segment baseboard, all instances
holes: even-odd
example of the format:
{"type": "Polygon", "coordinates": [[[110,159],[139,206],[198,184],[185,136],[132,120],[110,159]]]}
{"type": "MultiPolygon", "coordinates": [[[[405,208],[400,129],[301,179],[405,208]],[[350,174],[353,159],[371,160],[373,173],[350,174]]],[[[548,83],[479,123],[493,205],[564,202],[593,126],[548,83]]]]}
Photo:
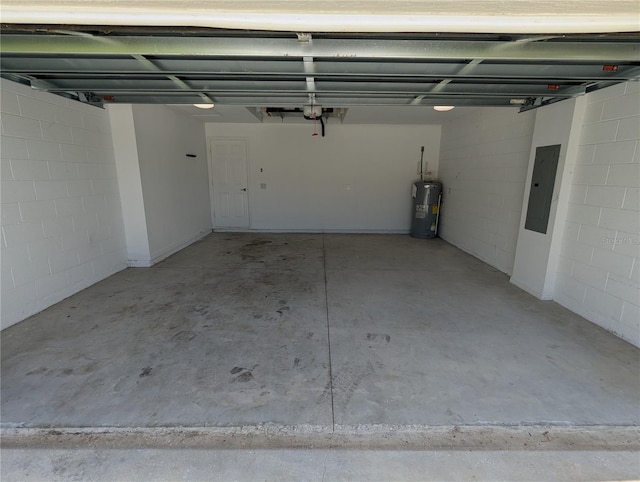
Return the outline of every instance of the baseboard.
{"type": "Polygon", "coordinates": [[[509,276],[513,275],[508,269],[506,270],[503,268],[495,265],[495,260],[491,260],[474,251],[473,251],[465,246],[463,246],[444,237],[439,233],[438,236],[446,242],[466,253],[472,256],[486,264],[509,276]]]}
{"type": "Polygon", "coordinates": [[[44,298],[23,307],[22,311],[16,312],[2,313],[2,318],[0,322],[0,327],[3,330],[39,313],[64,300],[125,269],[125,265],[114,265],[114,266],[99,276],[81,280],[75,284],[66,286],[60,290],[44,298]]]}
{"type": "Polygon", "coordinates": [[[553,299],[554,301],[570,311],[582,317],[590,322],[635,346],[640,348],[640,336],[633,330],[627,330],[618,328],[619,323],[595,312],[584,309],[583,304],[568,297],[560,295],[553,299]]]}
{"type": "Polygon", "coordinates": [[[150,259],[128,259],[127,262],[127,267],[139,268],[150,267],[151,267],[153,263],[152,263],[150,259]]]}
{"type": "Polygon", "coordinates": [[[178,242],[159,251],[155,253],[152,253],[150,261],[151,265],[155,264],[183,249],[197,241],[211,234],[212,230],[206,230],[204,231],[200,231],[197,233],[192,234],[178,242]]]}
{"type": "Polygon", "coordinates": [[[510,283],[514,284],[514,285],[532,295],[538,299],[543,300],[545,300],[542,295],[542,293],[524,284],[519,282],[512,277],[510,279],[510,283]]]}
{"type": "Polygon", "coordinates": [[[222,227],[215,227],[212,232],[226,232],[249,233],[280,233],[303,234],[409,234],[410,230],[403,230],[365,229],[360,230],[348,229],[264,229],[244,228],[222,227]]]}

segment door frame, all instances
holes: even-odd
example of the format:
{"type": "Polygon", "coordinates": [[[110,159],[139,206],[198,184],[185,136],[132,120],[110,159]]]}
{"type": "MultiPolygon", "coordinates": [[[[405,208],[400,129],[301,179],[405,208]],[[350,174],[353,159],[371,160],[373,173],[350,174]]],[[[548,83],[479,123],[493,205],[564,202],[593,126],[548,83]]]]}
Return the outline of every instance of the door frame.
{"type": "Polygon", "coordinates": [[[213,166],[213,143],[217,141],[239,141],[244,142],[246,154],[247,188],[247,210],[248,218],[246,227],[237,228],[237,231],[250,230],[252,217],[251,190],[250,191],[251,179],[251,166],[249,148],[250,146],[248,137],[228,136],[207,136],[207,143],[208,164],[209,184],[209,192],[211,212],[211,219],[213,230],[217,229],[215,211],[216,207],[215,204],[213,166]]]}

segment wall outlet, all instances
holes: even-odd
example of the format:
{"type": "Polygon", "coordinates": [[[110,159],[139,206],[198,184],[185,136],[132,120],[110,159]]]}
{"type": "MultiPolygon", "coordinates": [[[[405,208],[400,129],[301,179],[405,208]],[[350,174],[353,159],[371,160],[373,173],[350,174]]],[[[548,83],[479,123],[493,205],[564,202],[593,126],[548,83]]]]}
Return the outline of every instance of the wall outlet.
{"type": "Polygon", "coordinates": [[[267,187],[266,183],[261,183],[260,185],[260,189],[266,189],[267,187]]]}

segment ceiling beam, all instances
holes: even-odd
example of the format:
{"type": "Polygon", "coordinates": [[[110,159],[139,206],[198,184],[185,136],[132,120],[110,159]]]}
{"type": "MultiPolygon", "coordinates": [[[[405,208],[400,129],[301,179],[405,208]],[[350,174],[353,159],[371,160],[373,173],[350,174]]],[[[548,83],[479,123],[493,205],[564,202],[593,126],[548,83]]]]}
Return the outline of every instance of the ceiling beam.
{"type": "Polygon", "coordinates": [[[138,88],[111,86],[75,87],[71,86],[57,87],[52,86],[41,90],[46,90],[50,92],[84,92],[105,95],[132,94],[145,95],[180,95],[180,93],[213,95],[221,103],[225,96],[244,95],[242,96],[267,95],[275,97],[295,95],[315,95],[321,96],[326,95],[336,96],[355,97],[363,96],[407,98],[413,100],[420,96],[419,102],[423,99],[439,99],[445,97],[462,97],[467,96],[477,98],[486,97],[519,98],[534,96],[557,97],[566,97],[585,92],[583,86],[577,86],[581,92],[553,91],[519,91],[515,90],[495,91],[473,91],[473,89],[432,93],[420,91],[386,90],[350,90],[328,89],[317,90],[311,94],[306,89],[262,89],[258,90],[240,89],[207,89],[187,88],[183,89],[169,88],[155,88],[147,86],[142,86],[138,88]]]}
{"type": "Polygon", "coordinates": [[[10,34],[3,35],[0,50],[1,55],[92,55],[105,57],[126,55],[161,56],[200,56],[220,58],[295,58],[338,59],[353,60],[360,59],[435,60],[439,59],[460,60],[478,59],[512,61],[581,61],[613,63],[618,62],[637,62],[640,57],[640,46],[637,42],[596,41],[586,42],[567,40],[535,42],[528,43],[508,41],[431,40],[328,38],[316,38],[308,44],[298,42],[296,38],[177,37],[151,37],[117,36],[86,37],[58,35],[36,35],[10,34]]]}
{"type": "MultiPolygon", "coordinates": [[[[482,62],[482,59],[473,59],[467,64],[462,67],[457,73],[458,76],[463,76],[474,69],[476,66],[482,62]]],[[[448,84],[452,82],[454,78],[451,77],[444,79],[437,85],[432,88],[430,92],[438,92],[444,90],[448,84]]]]}
{"type": "MultiPolygon", "coordinates": [[[[175,75],[163,73],[162,71],[156,64],[142,55],[136,54],[131,56],[138,61],[142,65],[146,68],[153,72],[157,72],[165,77],[170,80],[182,90],[191,90],[190,86],[182,80],[175,75]]],[[[207,95],[203,93],[198,94],[202,100],[206,103],[214,103],[213,99],[212,99],[207,95]]],[[[53,90],[49,89],[51,91],[53,90]]]]}
{"type": "MultiPolygon", "coordinates": [[[[501,82],[536,81],[542,83],[596,81],[614,82],[637,79],[640,73],[637,68],[615,73],[602,73],[598,75],[570,74],[566,72],[542,74],[502,74],[498,71],[494,73],[461,75],[457,74],[452,75],[438,72],[417,74],[400,72],[396,73],[329,72],[317,73],[313,75],[314,80],[336,80],[341,79],[363,81],[385,81],[438,80],[444,78],[455,80],[462,79],[473,81],[496,81],[501,82]]],[[[60,79],[78,79],[89,78],[120,77],[125,76],[130,78],[139,76],[145,79],[158,78],[165,78],[169,75],[210,80],[253,80],[258,79],[269,81],[273,78],[277,80],[306,80],[307,74],[303,72],[299,73],[289,73],[262,71],[247,72],[243,71],[213,72],[178,70],[160,70],[156,76],[150,76],[148,72],[137,70],[73,70],[63,67],[59,69],[27,68],[13,68],[2,63],[2,74],[22,74],[50,76],[60,79]]]]}
{"type": "MultiPolygon", "coordinates": [[[[272,107],[300,107],[304,105],[309,105],[308,95],[301,94],[282,97],[260,96],[240,96],[227,97],[217,100],[217,105],[233,106],[272,107]]],[[[410,106],[411,99],[407,98],[349,97],[341,97],[321,96],[316,99],[316,104],[328,107],[375,106],[410,106]]],[[[185,104],[198,103],[199,99],[195,93],[190,95],[185,94],[142,95],[136,93],[115,95],[115,99],[107,103],[137,103],[160,104],[185,104]]],[[[469,106],[490,106],[513,107],[507,98],[492,97],[482,98],[449,97],[442,99],[424,99],[419,106],[444,105],[469,106]]],[[[559,98],[557,100],[563,100],[570,97],[559,98]]]]}

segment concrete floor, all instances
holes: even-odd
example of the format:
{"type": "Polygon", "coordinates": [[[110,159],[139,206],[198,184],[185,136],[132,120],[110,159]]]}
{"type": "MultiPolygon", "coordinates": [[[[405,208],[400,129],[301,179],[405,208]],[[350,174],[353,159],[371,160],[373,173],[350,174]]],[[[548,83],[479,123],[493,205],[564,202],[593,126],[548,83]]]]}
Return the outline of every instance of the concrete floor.
{"type": "Polygon", "coordinates": [[[484,451],[428,451],[312,450],[186,450],[154,449],[132,450],[100,450],[88,449],[72,451],[58,449],[22,451],[13,449],[3,449],[1,473],[2,481],[178,481],[318,481],[381,481],[515,481],[629,481],[638,479],[638,454],[633,452],[585,451],[557,452],[550,451],[506,452],[484,451]]]}
{"type": "Polygon", "coordinates": [[[430,427],[474,426],[633,427],[640,425],[639,350],[552,302],[541,302],[507,282],[509,277],[442,241],[386,235],[252,234],[215,233],[149,269],[127,269],[2,332],[1,427],[236,427],[249,426],[304,433],[358,433],[426,430],[430,427]]]}

